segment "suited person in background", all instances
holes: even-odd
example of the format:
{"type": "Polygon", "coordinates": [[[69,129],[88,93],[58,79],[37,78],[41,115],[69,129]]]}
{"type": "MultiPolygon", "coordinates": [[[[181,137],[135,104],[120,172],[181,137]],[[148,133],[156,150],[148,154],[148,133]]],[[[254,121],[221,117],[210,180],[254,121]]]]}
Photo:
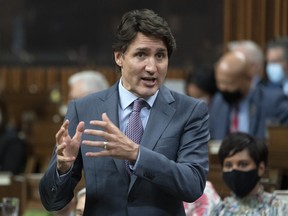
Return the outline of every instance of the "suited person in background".
{"type": "Polygon", "coordinates": [[[221,140],[230,133],[239,131],[247,133],[261,139],[265,139],[267,124],[288,124],[288,99],[280,90],[268,88],[261,83],[258,79],[255,79],[255,73],[250,72],[246,56],[242,52],[236,51],[232,51],[224,54],[220,59],[216,67],[216,81],[219,92],[215,94],[213,101],[210,107],[210,126],[211,138],[221,140]]]}
{"type": "Polygon", "coordinates": [[[266,58],[267,64],[266,69],[267,79],[268,77],[267,84],[271,87],[277,87],[282,89],[284,93],[284,94],[288,96],[288,37],[282,37],[284,38],[279,38],[268,42],[267,47],[266,54],[266,58]]]}
{"type": "Polygon", "coordinates": [[[40,182],[40,194],[42,202],[48,211],[60,209],[73,198],[73,191],[81,176],[82,169],[84,169],[86,192],[86,198],[84,215],[144,215],[160,216],[165,215],[185,215],[183,201],[192,202],[201,196],[204,190],[208,167],[208,148],[207,143],[209,139],[208,120],[208,108],[204,102],[172,91],[162,85],[167,74],[169,58],[176,46],[174,38],[166,21],[151,10],[144,9],[127,12],[122,18],[115,35],[115,41],[113,45],[114,58],[117,68],[121,74],[120,81],[107,90],[102,92],[93,94],[70,103],[66,116],[66,120],[56,135],[56,148],[47,171],[40,182]],[[137,104],[139,100],[143,101],[144,107],[140,110],[141,125],[144,129],[143,135],[138,144],[129,137],[125,128],[130,123],[129,116],[135,113],[132,109],[132,104],[137,104]],[[125,162],[129,163],[127,168],[125,162]]]}

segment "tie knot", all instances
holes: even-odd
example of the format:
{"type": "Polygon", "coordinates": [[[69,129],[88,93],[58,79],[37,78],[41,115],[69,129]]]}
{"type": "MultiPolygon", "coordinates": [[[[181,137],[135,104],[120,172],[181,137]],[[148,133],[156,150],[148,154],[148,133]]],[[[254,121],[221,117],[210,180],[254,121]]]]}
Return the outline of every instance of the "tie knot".
{"type": "Polygon", "coordinates": [[[133,102],[133,106],[132,111],[135,112],[140,112],[143,107],[144,107],[145,101],[145,100],[139,98],[137,99],[133,102]]]}

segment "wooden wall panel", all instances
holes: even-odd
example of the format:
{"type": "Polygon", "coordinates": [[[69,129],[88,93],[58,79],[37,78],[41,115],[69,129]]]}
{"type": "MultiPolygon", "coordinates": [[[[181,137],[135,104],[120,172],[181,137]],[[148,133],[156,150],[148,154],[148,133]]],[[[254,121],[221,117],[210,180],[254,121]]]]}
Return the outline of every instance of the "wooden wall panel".
{"type": "Polygon", "coordinates": [[[288,32],[288,0],[224,0],[224,30],[224,34],[223,43],[226,44],[231,40],[248,39],[254,40],[257,43],[262,47],[265,48],[266,42],[276,37],[283,36],[287,36],[288,32]]]}
{"type": "MultiPolygon", "coordinates": [[[[38,120],[51,120],[55,114],[58,114],[58,109],[61,104],[67,103],[68,99],[68,93],[69,89],[68,82],[68,78],[74,73],[79,71],[88,70],[87,67],[62,67],[50,66],[42,67],[38,66],[8,67],[2,66],[4,67],[0,67],[0,80],[2,84],[2,91],[0,87],[0,95],[6,102],[9,112],[9,118],[17,127],[21,127],[23,118],[31,112],[36,114],[38,120]],[[55,102],[50,100],[50,94],[53,89],[60,92],[60,100],[55,102]]],[[[109,67],[89,67],[89,70],[97,70],[103,74],[107,79],[110,85],[114,84],[118,80],[120,75],[115,72],[113,68],[109,67]]],[[[174,68],[169,71],[167,77],[177,79],[183,79],[186,77],[184,69],[174,68]]]]}

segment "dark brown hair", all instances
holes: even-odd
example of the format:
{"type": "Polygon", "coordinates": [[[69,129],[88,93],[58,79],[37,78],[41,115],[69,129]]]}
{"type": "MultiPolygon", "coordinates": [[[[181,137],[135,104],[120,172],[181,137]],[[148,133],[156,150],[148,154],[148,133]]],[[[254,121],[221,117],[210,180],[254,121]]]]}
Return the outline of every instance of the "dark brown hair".
{"type": "Polygon", "coordinates": [[[225,158],[232,156],[239,152],[244,151],[242,150],[247,149],[251,158],[253,159],[257,166],[259,166],[260,162],[264,162],[265,166],[267,166],[268,160],[268,149],[267,144],[262,141],[258,140],[257,140],[252,136],[246,133],[240,132],[235,132],[237,133],[232,133],[225,137],[220,147],[218,154],[221,165],[223,166],[223,161],[224,163],[225,158]]]}
{"type": "MultiPolygon", "coordinates": [[[[125,53],[125,52],[130,44],[136,36],[138,32],[140,32],[147,36],[151,36],[162,39],[165,44],[167,48],[169,58],[176,47],[176,43],[168,24],[163,18],[159,16],[151,10],[147,9],[143,9],[141,10],[133,10],[128,12],[123,15],[119,25],[115,33],[114,38],[114,42],[112,46],[113,52],[119,51],[117,52],[125,53]]],[[[118,73],[120,71],[120,67],[116,65],[118,73]]]]}

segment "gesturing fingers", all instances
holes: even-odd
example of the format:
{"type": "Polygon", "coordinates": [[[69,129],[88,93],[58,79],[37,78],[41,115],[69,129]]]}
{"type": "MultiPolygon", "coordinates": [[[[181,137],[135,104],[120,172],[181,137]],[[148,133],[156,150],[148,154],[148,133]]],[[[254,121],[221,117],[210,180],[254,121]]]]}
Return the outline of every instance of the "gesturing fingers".
{"type": "Polygon", "coordinates": [[[63,143],[63,137],[68,135],[68,132],[69,120],[65,120],[65,121],[62,125],[59,130],[56,134],[55,138],[56,140],[56,144],[59,145],[62,141],[63,143]]]}
{"type": "Polygon", "coordinates": [[[58,163],[61,163],[74,162],[76,158],[73,156],[68,156],[64,154],[64,151],[67,145],[65,144],[67,143],[63,143],[59,145],[57,145],[55,152],[56,150],[57,159],[58,163]]]}
{"type": "Polygon", "coordinates": [[[73,138],[74,139],[79,142],[80,142],[82,134],[83,134],[84,130],[85,123],[82,121],[78,124],[76,131],[76,132],[73,138]]]}
{"type": "Polygon", "coordinates": [[[105,129],[111,133],[116,133],[120,132],[119,128],[114,124],[113,123],[109,118],[107,114],[105,112],[104,114],[103,112],[102,117],[103,122],[106,122],[105,126],[107,127],[105,129]]]}

